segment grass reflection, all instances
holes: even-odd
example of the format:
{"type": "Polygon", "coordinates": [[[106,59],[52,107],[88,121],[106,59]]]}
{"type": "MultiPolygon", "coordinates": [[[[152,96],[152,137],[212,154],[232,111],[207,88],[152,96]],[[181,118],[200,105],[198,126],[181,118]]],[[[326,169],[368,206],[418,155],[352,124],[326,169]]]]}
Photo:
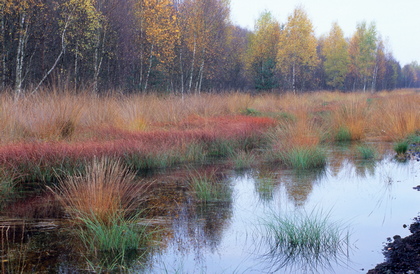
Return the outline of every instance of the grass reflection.
{"type": "Polygon", "coordinates": [[[276,187],[276,181],[272,178],[259,178],[255,180],[255,189],[257,193],[260,200],[261,201],[265,202],[269,202],[273,200],[275,187],[276,187]]]}
{"type": "Polygon", "coordinates": [[[86,256],[86,262],[89,270],[95,273],[142,273],[146,267],[149,258],[150,253],[148,249],[142,250],[132,250],[120,252],[102,252],[86,256]]]}
{"type": "Polygon", "coordinates": [[[314,271],[322,269],[328,269],[332,262],[337,263],[348,257],[350,232],[348,227],[343,223],[332,220],[330,213],[315,209],[310,212],[297,212],[281,214],[272,212],[262,223],[263,240],[260,246],[268,246],[268,250],[263,255],[264,260],[269,261],[271,267],[270,272],[285,269],[305,271],[314,271]]]}

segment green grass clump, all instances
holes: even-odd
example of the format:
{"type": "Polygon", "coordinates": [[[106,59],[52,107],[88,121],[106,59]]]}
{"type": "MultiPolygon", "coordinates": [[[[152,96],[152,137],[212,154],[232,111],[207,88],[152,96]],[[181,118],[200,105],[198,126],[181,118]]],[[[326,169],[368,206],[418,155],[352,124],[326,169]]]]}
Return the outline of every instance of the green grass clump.
{"type": "Polygon", "coordinates": [[[418,132],[416,133],[418,134],[414,134],[407,137],[408,142],[414,144],[412,143],[416,144],[420,144],[420,131],[418,132]]]}
{"type": "Polygon", "coordinates": [[[397,142],[394,145],[394,150],[398,155],[402,155],[406,153],[408,149],[409,143],[405,140],[397,142]]]}
{"type": "Polygon", "coordinates": [[[220,139],[216,139],[210,143],[208,149],[208,154],[206,154],[210,157],[221,157],[219,158],[227,157],[231,155],[235,152],[236,147],[238,146],[236,142],[233,140],[220,139]]]}
{"type": "Polygon", "coordinates": [[[235,169],[247,169],[251,167],[256,161],[256,160],[255,156],[251,153],[248,153],[244,151],[237,151],[231,156],[235,169]]]}
{"type": "Polygon", "coordinates": [[[201,163],[205,162],[205,161],[207,157],[204,144],[201,142],[193,142],[187,145],[182,157],[183,157],[183,162],[194,162],[201,163]]]}
{"type": "Polygon", "coordinates": [[[366,160],[371,159],[372,159],[376,158],[377,154],[377,153],[374,147],[367,145],[358,145],[356,148],[357,151],[361,158],[366,160]]]}
{"type": "Polygon", "coordinates": [[[301,170],[325,167],[326,163],[327,158],[325,150],[318,146],[297,146],[290,149],[279,154],[281,160],[285,165],[294,169],[301,170]]]}
{"type": "Polygon", "coordinates": [[[168,150],[170,151],[144,154],[140,153],[127,153],[123,156],[123,160],[127,165],[132,167],[137,170],[148,170],[160,168],[166,168],[171,166],[182,161],[180,154],[174,150],[168,150]]]}
{"type": "Polygon", "coordinates": [[[340,127],[337,132],[335,136],[335,141],[339,142],[343,142],[350,141],[352,140],[352,136],[350,130],[346,127],[340,127]]]}
{"type": "Polygon", "coordinates": [[[320,210],[314,210],[310,213],[304,212],[296,212],[288,214],[282,214],[272,213],[263,223],[264,232],[263,242],[268,245],[269,251],[265,254],[268,259],[272,260],[277,270],[295,264],[300,264],[313,270],[320,266],[324,266],[329,265],[329,261],[336,260],[343,256],[347,256],[347,252],[349,247],[349,241],[350,233],[348,228],[339,222],[332,221],[330,213],[326,213],[320,210]]]}
{"type": "Polygon", "coordinates": [[[144,247],[145,244],[150,237],[151,233],[147,233],[146,226],[135,224],[140,220],[136,218],[125,219],[122,214],[115,214],[114,218],[109,218],[108,222],[104,222],[103,220],[91,216],[88,218],[80,218],[80,219],[85,227],[80,230],[80,237],[82,241],[89,250],[95,252],[99,251],[104,252],[122,252],[130,250],[136,250],[144,247]]]}
{"type": "Polygon", "coordinates": [[[92,162],[87,163],[83,173],[72,175],[62,180],[58,186],[50,189],[76,223],[81,228],[76,232],[82,243],[87,247],[88,253],[102,256],[106,258],[118,258],[118,262],[112,259],[109,268],[120,267],[126,259],[127,252],[136,251],[145,247],[151,238],[145,225],[139,225],[141,210],[149,194],[148,190],[151,184],[142,182],[138,180],[135,173],[119,159],[103,157],[98,159],[94,158],[92,162]]]}
{"type": "Polygon", "coordinates": [[[190,185],[196,196],[197,200],[202,203],[215,202],[224,202],[231,201],[232,197],[232,191],[230,186],[214,178],[214,175],[200,175],[198,174],[190,178],[190,185]]]}

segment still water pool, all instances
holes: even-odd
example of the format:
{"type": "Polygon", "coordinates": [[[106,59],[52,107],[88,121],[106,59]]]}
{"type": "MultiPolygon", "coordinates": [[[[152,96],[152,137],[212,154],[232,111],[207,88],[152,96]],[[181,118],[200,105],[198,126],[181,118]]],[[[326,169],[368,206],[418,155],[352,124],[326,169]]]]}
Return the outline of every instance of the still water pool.
{"type": "Polygon", "coordinates": [[[325,171],[299,173],[289,170],[270,168],[234,173],[230,176],[229,181],[233,188],[233,197],[232,204],[223,208],[214,207],[214,212],[207,215],[197,215],[192,218],[186,215],[175,219],[172,225],[175,232],[166,249],[156,256],[151,272],[158,273],[167,271],[171,273],[303,273],[309,272],[328,273],[365,273],[383,260],[382,249],[387,238],[397,234],[403,237],[409,234],[408,228],[403,228],[404,224],[410,225],[413,218],[419,213],[420,193],[412,188],[420,183],[420,164],[416,160],[403,163],[394,160],[392,154],[388,154],[380,161],[371,162],[350,160],[345,157],[339,159],[337,154],[333,153],[325,171]],[[264,231],[260,227],[273,212],[282,215],[300,212],[311,212],[315,210],[319,216],[327,213],[329,221],[336,222],[344,229],[348,229],[350,233],[349,244],[345,247],[345,251],[328,259],[328,255],[315,265],[308,265],[308,261],[317,258],[297,258],[286,263],[265,256],[269,248],[264,240],[264,231]],[[280,263],[282,268],[278,269],[280,263]]]}
{"type": "MultiPolygon", "coordinates": [[[[229,186],[229,201],[200,205],[189,199],[188,189],[185,185],[186,171],[177,169],[149,177],[146,180],[156,180],[166,187],[168,201],[149,223],[158,228],[157,237],[159,243],[140,259],[134,258],[127,266],[127,272],[144,273],[365,273],[383,260],[382,249],[388,237],[396,235],[407,236],[410,231],[402,225],[410,225],[413,218],[419,214],[420,192],[412,188],[420,184],[420,162],[413,160],[401,162],[394,159],[394,154],[388,149],[382,155],[380,160],[369,161],[357,160],[349,148],[338,147],[330,150],[328,165],[324,170],[301,172],[285,169],[279,166],[261,166],[250,170],[236,171],[220,165],[212,168],[221,174],[219,182],[229,186]],[[323,220],[340,230],[339,235],[349,235],[336,251],[318,252],[313,250],[306,253],[291,252],[285,261],[282,252],[269,253],[272,248],[264,225],[275,216],[303,216],[307,214],[323,220]]],[[[21,242],[30,245],[22,249],[22,260],[40,273],[73,273],[88,272],[89,266],[96,263],[80,253],[81,248],[72,244],[71,228],[56,220],[35,220],[50,224],[37,231],[32,228],[31,236],[21,242]]],[[[15,219],[9,213],[7,218],[0,216],[0,225],[3,230],[15,219]]],[[[9,258],[2,247],[2,262],[7,265],[9,258]]]]}

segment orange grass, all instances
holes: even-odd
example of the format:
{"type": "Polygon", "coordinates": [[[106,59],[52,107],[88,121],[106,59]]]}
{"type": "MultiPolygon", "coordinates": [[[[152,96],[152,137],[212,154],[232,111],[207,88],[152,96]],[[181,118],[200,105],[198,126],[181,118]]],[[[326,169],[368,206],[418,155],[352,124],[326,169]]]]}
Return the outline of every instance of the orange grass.
{"type": "Polygon", "coordinates": [[[280,150],[287,150],[291,149],[295,147],[310,147],[317,146],[321,142],[322,138],[322,125],[318,125],[316,118],[312,116],[310,110],[305,103],[299,107],[294,109],[290,108],[289,111],[295,118],[295,120],[290,120],[280,121],[278,126],[271,137],[275,149],[280,150]]]}
{"type": "Polygon", "coordinates": [[[393,141],[402,140],[420,129],[420,94],[413,93],[411,94],[384,94],[383,97],[379,97],[375,103],[377,106],[372,118],[372,129],[377,136],[381,136],[384,140],[393,141]]]}
{"type": "Polygon", "coordinates": [[[333,114],[334,124],[334,128],[336,132],[342,128],[349,131],[351,140],[360,140],[364,138],[366,133],[369,122],[370,108],[365,98],[360,99],[356,98],[356,99],[348,101],[342,104],[333,114]]]}
{"type": "Polygon", "coordinates": [[[93,219],[98,220],[106,224],[116,216],[121,216],[134,212],[140,204],[146,200],[150,183],[136,182],[135,173],[132,172],[118,160],[108,158],[94,159],[91,163],[87,165],[84,173],[70,176],[62,181],[59,186],[52,191],[73,218],[93,219]]]}
{"type": "Polygon", "coordinates": [[[72,166],[80,170],[84,161],[103,156],[123,158],[128,155],[134,155],[141,160],[157,156],[180,158],[169,161],[170,164],[194,159],[184,154],[194,146],[205,154],[211,147],[211,143],[227,141],[236,146],[245,144],[242,150],[258,146],[258,139],[265,138],[264,133],[271,128],[278,127],[271,139],[276,141],[275,146],[280,149],[295,146],[314,146],[326,140],[333,140],[336,132],[343,126],[350,131],[352,140],[368,138],[380,138],[393,141],[419,130],[419,93],[412,90],[395,92],[370,94],[366,93],[316,92],[297,95],[288,93],[280,95],[272,94],[262,94],[255,96],[240,93],[191,95],[183,97],[172,96],[111,94],[102,96],[85,93],[77,94],[44,91],[38,94],[17,99],[5,93],[0,95],[0,165],[15,170],[20,175],[27,177],[37,169],[41,174],[49,169],[50,175],[61,169],[65,170],[72,166]],[[247,109],[255,109],[259,114],[277,118],[243,116],[247,109]],[[294,119],[285,119],[283,115],[289,115],[294,119]]]}

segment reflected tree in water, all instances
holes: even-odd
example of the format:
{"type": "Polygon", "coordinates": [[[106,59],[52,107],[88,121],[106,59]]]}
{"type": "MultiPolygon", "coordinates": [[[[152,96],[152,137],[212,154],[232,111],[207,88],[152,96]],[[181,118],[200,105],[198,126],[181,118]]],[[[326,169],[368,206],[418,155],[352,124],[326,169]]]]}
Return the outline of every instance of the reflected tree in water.
{"type": "Polygon", "coordinates": [[[302,207],[311,193],[313,189],[313,185],[319,181],[325,174],[325,169],[314,169],[316,170],[300,171],[290,171],[290,173],[286,175],[286,174],[280,179],[285,188],[287,195],[288,199],[297,207],[302,207]]]}

